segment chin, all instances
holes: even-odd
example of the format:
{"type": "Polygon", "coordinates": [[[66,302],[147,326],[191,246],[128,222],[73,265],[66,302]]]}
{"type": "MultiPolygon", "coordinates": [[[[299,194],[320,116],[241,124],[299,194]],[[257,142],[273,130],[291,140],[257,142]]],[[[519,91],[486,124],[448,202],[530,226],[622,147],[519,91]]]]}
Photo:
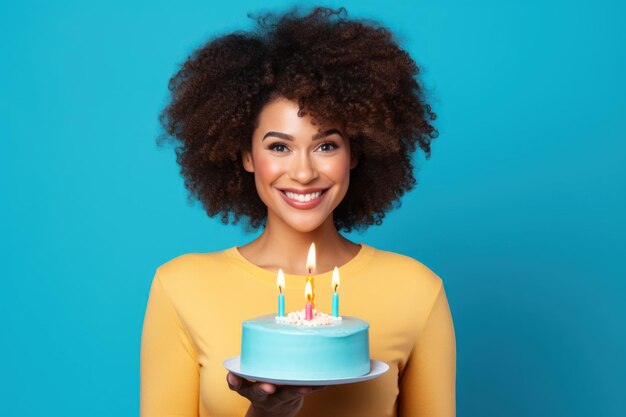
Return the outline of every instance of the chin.
{"type": "Polygon", "coordinates": [[[294,230],[301,233],[308,233],[314,231],[319,228],[327,221],[329,217],[332,217],[332,213],[324,217],[307,215],[287,215],[282,217],[283,222],[294,230]]]}
{"type": "Polygon", "coordinates": [[[299,222],[287,222],[291,228],[301,233],[307,233],[312,232],[321,227],[324,222],[322,221],[309,221],[299,222]]]}

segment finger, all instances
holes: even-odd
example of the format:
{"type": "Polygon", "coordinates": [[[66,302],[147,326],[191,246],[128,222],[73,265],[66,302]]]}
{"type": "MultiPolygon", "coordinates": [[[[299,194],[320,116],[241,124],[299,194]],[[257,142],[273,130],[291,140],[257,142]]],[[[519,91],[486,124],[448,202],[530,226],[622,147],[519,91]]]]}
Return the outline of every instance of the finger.
{"type": "Polygon", "coordinates": [[[227,382],[230,389],[235,391],[253,402],[264,401],[270,395],[275,393],[278,389],[276,385],[264,382],[255,382],[247,380],[229,372],[227,375],[227,382]]]}
{"type": "Polygon", "coordinates": [[[256,383],[238,376],[229,372],[227,375],[227,382],[230,389],[239,392],[240,394],[244,392],[249,392],[258,394],[261,396],[275,392],[276,387],[271,384],[267,383],[256,383]]]}
{"type": "Polygon", "coordinates": [[[295,386],[292,388],[296,388],[296,392],[301,395],[308,395],[314,392],[322,390],[326,388],[326,386],[295,386]]]}
{"type": "Polygon", "coordinates": [[[258,385],[259,389],[263,390],[264,392],[268,394],[272,394],[276,392],[277,388],[274,384],[263,382],[259,382],[258,385]]]}
{"type": "Polygon", "coordinates": [[[254,382],[238,376],[234,374],[229,373],[227,376],[227,381],[230,388],[235,391],[240,392],[246,390],[250,390],[255,383],[254,382]]]}
{"type": "Polygon", "coordinates": [[[284,386],[279,388],[273,396],[276,399],[282,402],[286,402],[306,396],[312,393],[313,391],[312,387],[304,386],[284,386]]]}
{"type": "Polygon", "coordinates": [[[254,403],[262,402],[268,399],[268,397],[276,391],[276,387],[272,384],[267,383],[255,382],[244,380],[243,384],[237,392],[241,395],[247,398],[254,403]]]}
{"type": "Polygon", "coordinates": [[[230,372],[227,375],[227,382],[230,389],[235,391],[239,390],[243,382],[243,378],[242,378],[230,372]]]}

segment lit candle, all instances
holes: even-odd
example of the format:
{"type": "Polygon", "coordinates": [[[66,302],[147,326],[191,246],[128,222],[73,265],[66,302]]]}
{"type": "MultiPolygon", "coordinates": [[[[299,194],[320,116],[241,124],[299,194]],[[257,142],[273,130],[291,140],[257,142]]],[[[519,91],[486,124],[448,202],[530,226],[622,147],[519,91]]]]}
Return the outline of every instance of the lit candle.
{"type": "Polygon", "coordinates": [[[339,298],[337,290],[340,284],[339,270],[336,266],[333,271],[332,278],[332,287],[334,291],[332,298],[332,317],[339,317],[339,312],[338,314],[339,306],[339,298]]]}
{"type": "Polygon", "coordinates": [[[283,317],[285,316],[284,309],[284,299],[283,290],[285,286],[285,280],[283,272],[281,268],[279,268],[277,278],[277,286],[279,291],[278,300],[278,315],[279,317],[283,317]]]}
{"type": "Polygon", "coordinates": [[[313,307],[314,303],[314,289],[315,291],[313,274],[315,273],[316,259],[315,245],[312,243],[309,250],[308,254],[306,267],[307,271],[306,282],[311,284],[311,295],[310,302],[313,307]]]}
{"type": "Polygon", "coordinates": [[[311,300],[312,302],[312,288],[311,284],[308,280],[306,283],[305,290],[305,297],[307,302],[305,308],[305,319],[308,320],[312,320],[313,318],[313,306],[311,300]]]}

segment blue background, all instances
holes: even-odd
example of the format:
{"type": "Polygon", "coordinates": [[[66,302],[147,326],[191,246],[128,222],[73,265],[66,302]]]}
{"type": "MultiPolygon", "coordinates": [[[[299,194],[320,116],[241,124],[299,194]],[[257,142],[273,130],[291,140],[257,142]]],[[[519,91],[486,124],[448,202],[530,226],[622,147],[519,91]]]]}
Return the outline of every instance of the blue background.
{"type": "MultiPolygon", "coordinates": [[[[625,208],[626,150],[623,120],[626,107],[624,5],[617,1],[491,1],[383,2],[353,1],[319,3],[347,7],[350,17],[369,17],[389,26],[420,65],[436,112],[440,137],[434,141],[432,159],[419,158],[418,188],[404,197],[402,208],[388,215],[383,225],[349,238],[420,259],[444,279],[456,326],[458,357],[458,415],[463,416],[626,416],[625,385],[625,208]]],[[[292,3],[266,0],[229,2],[227,6],[206,1],[178,2],[3,2],[0,11],[0,226],[1,414],[7,416],[130,416],[138,414],[140,333],[149,287],[156,266],[180,254],[218,250],[252,240],[255,236],[206,216],[199,204],[189,205],[172,149],[156,147],[157,116],[167,99],[167,81],[187,55],[211,36],[253,25],[246,12],[281,9],[292,3]]]]}

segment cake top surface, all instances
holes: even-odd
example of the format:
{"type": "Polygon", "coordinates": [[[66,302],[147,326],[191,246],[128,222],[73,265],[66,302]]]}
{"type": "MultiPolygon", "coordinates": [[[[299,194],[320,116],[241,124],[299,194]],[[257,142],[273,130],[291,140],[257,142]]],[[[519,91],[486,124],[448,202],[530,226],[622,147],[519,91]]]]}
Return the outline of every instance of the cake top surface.
{"type": "Polygon", "coordinates": [[[283,324],[288,324],[307,327],[316,327],[333,325],[342,320],[342,317],[336,317],[320,312],[314,308],[312,311],[312,318],[308,320],[306,318],[306,313],[304,308],[302,310],[291,312],[284,316],[276,316],[275,318],[276,322],[283,324]]]}
{"type": "Polygon", "coordinates": [[[275,332],[299,334],[322,334],[329,337],[336,336],[345,336],[369,328],[369,323],[361,319],[355,317],[345,316],[331,324],[317,327],[301,326],[283,323],[276,321],[276,315],[272,314],[266,315],[244,321],[241,325],[245,328],[263,331],[263,330],[275,332]]]}

